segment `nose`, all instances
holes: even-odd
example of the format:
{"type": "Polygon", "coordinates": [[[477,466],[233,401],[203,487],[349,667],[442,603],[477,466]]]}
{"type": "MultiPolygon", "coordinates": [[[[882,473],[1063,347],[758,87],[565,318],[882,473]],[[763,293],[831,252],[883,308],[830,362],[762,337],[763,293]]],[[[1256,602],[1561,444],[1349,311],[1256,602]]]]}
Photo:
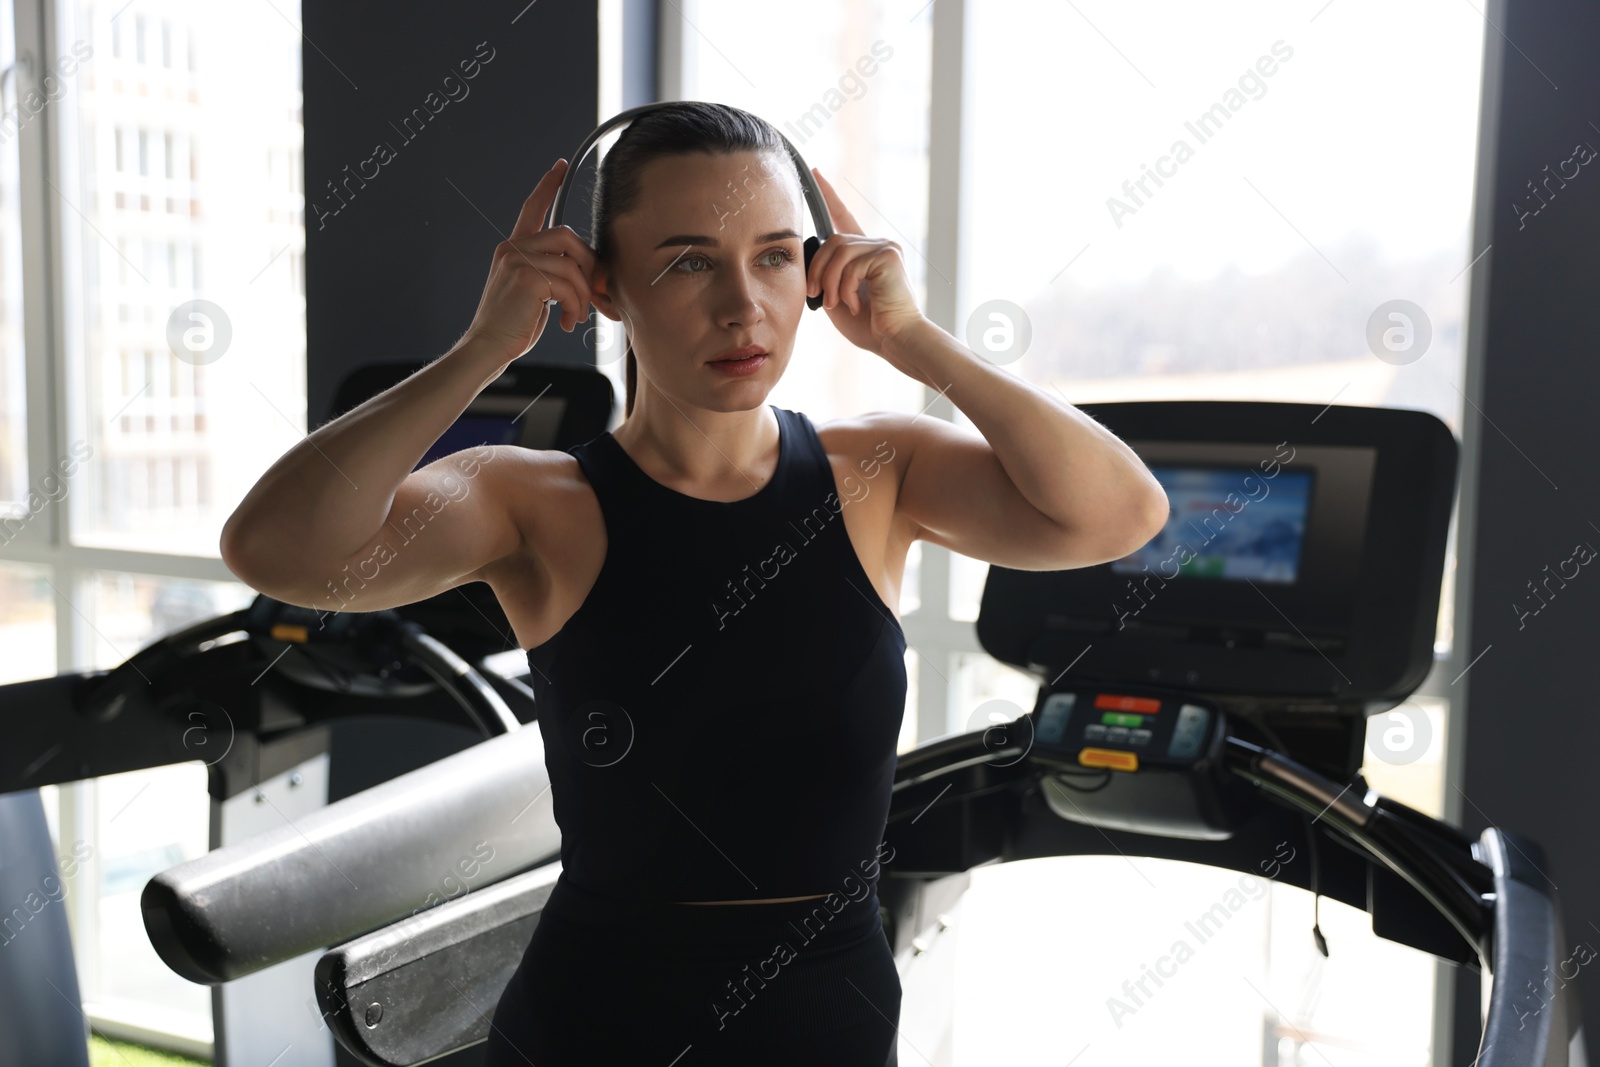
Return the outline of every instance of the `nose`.
{"type": "Polygon", "coordinates": [[[735,328],[747,327],[761,321],[764,316],[760,303],[756,298],[757,286],[752,268],[741,266],[731,268],[723,273],[724,282],[718,295],[717,316],[720,325],[735,328]]]}

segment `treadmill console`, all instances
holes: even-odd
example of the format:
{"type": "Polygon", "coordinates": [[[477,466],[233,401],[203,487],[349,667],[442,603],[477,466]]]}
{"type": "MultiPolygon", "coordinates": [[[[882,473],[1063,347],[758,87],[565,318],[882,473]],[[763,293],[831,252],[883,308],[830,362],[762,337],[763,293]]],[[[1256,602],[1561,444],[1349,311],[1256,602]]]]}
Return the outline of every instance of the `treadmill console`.
{"type": "Polygon", "coordinates": [[[1204,700],[1159,691],[1078,687],[1044,690],[1033,714],[1033,735],[1028,757],[1041,771],[1041,794],[1057,816],[1083,824],[1182,838],[1217,840],[1229,838],[1241,812],[1239,783],[1226,772],[1222,758],[1227,726],[1221,710],[1204,700]]]}
{"type": "MultiPolygon", "coordinates": [[[[1297,404],[1174,401],[1085,405],[1082,409],[1132,447],[1167,493],[1168,521],[1153,539],[1121,558],[1091,566],[1042,573],[990,566],[975,629],[984,651],[1053,685],[1147,688],[1205,696],[1225,708],[1274,706],[1360,718],[1367,703],[1397,703],[1421,684],[1431,667],[1457,457],[1456,443],[1446,424],[1424,411],[1297,404]]],[[[1158,761],[1168,754],[1154,731],[1141,746],[1117,743],[1119,721],[1096,719],[1107,748],[1158,761]]],[[[1179,708],[1170,717],[1127,729],[1175,729],[1179,708]]]]}
{"type": "Polygon", "coordinates": [[[1141,696],[1097,691],[1048,693],[1040,707],[1034,736],[1036,746],[1072,756],[1080,766],[1135,771],[1143,767],[1187,768],[1208,753],[1218,716],[1212,708],[1192,700],[1158,696],[1141,696]]]}

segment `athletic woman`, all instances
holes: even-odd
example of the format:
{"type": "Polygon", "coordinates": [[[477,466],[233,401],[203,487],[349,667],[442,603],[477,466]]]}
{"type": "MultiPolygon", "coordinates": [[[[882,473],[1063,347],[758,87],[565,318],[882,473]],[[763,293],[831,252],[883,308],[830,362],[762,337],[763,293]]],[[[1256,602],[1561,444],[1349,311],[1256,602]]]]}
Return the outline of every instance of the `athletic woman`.
{"type": "Polygon", "coordinates": [[[339,609],[327,578],[374,551],[427,500],[441,501],[422,536],[388,553],[347,610],[375,610],[421,600],[474,580],[491,585],[528,656],[563,867],[525,954],[498,1004],[467,1006],[492,1017],[486,1065],[893,1064],[902,987],[879,914],[876,884],[894,851],[883,838],[906,691],[905,638],[895,612],[907,549],[917,538],[1009,568],[1051,571],[1108,562],[1138,549],[1163,526],[1168,506],[1160,485],[1124,443],[1074,407],[977,356],[917,310],[896,241],[867,237],[847,206],[816,170],[836,230],[804,267],[800,180],[777,132],[762,119],[727,106],[689,101],[635,118],[602,161],[592,201],[593,249],[569,227],[543,225],[567,165],[559,160],[530,193],[510,236],[497,247],[473,323],[447,355],[308,436],[265,473],[223,529],[224,559],[246,582],[285,602],[339,609]],[[618,428],[562,453],[498,446],[411,469],[479,392],[540,339],[554,300],[569,333],[595,308],[626,331],[625,416],[618,428]],[[790,364],[806,296],[818,294],[835,327],[861,351],[951,398],[978,432],[932,417],[876,411],[818,426],[765,400],[790,364]]]}

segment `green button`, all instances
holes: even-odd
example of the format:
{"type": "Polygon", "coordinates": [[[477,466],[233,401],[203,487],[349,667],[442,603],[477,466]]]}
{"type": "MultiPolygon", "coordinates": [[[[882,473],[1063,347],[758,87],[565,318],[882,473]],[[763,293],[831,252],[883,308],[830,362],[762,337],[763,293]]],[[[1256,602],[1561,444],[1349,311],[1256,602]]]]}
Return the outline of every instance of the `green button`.
{"type": "Polygon", "coordinates": [[[1144,716],[1137,714],[1114,712],[1104,712],[1100,718],[1103,724],[1115,726],[1142,727],[1144,723],[1144,716]]]}

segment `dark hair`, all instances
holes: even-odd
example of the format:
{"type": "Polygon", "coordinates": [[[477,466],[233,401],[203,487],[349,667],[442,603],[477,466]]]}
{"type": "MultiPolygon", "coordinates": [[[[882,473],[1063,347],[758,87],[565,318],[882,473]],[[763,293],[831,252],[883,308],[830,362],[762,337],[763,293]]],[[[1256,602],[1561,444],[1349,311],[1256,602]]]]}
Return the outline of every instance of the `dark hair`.
{"type": "MultiPolygon", "coordinates": [[[[640,191],[639,175],[644,165],[657,158],[694,153],[731,154],[742,152],[778,152],[792,170],[794,164],[783,139],[774,126],[756,115],[728,105],[699,101],[677,101],[630,121],[600,164],[591,203],[591,232],[598,262],[611,266],[615,261],[614,220],[634,207],[640,191]]],[[[630,338],[627,343],[625,371],[625,416],[631,415],[636,389],[637,369],[630,338]]]]}

